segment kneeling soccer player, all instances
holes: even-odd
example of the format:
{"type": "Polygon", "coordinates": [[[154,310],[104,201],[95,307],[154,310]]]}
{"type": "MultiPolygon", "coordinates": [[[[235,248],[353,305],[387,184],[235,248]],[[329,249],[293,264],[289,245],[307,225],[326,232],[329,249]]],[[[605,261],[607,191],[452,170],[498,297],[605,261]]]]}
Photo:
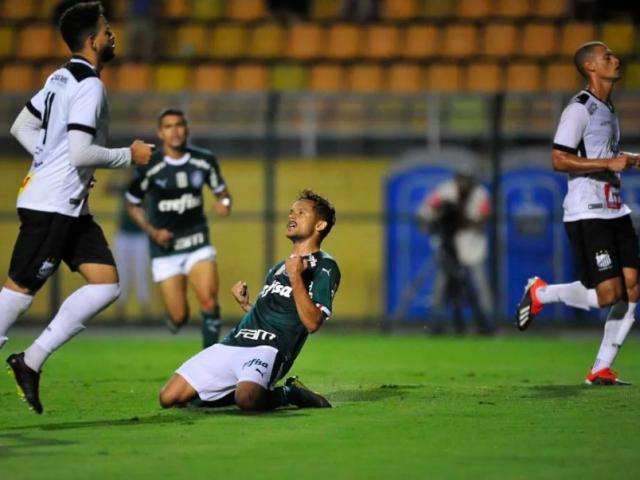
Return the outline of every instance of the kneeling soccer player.
{"type": "Polygon", "coordinates": [[[246,314],[241,321],[220,343],[207,348],[185,362],[170,379],[161,391],[159,397],[160,404],[165,408],[184,405],[197,397],[206,405],[215,406],[235,404],[243,410],[262,411],[289,405],[301,407],[331,407],[326,399],[308,389],[294,377],[287,379],[284,386],[274,388],[275,383],[287,373],[301,350],[309,333],[315,332],[331,314],[332,301],[340,281],[340,271],[334,259],[319,248],[335,223],[335,210],[327,200],[309,190],[304,190],[290,209],[286,234],[293,244],[292,254],[284,261],[278,263],[270,269],[255,305],[250,304],[247,286],[244,282],[237,282],[232,289],[232,294],[246,314]]]}

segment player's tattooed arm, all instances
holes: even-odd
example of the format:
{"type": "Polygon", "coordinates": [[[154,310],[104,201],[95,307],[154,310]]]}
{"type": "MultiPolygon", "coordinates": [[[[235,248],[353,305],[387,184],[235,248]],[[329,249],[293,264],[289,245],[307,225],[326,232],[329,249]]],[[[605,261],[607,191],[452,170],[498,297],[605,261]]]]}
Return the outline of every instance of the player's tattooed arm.
{"type": "Polygon", "coordinates": [[[314,303],[311,298],[302,278],[302,274],[308,266],[307,261],[298,255],[290,255],[285,262],[285,267],[291,284],[293,296],[297,311],[301,321],[309,333],[313,333],[320,328],[324,320],[324,316],[322,312],[314,303]]]}
{"type": "Polygon", "coordinates": [[[223,217],[230,215],[231,211],[232,202],[232,198],[230,192],[226,188],[220,192],[215,194],[216,200],[213,205],[213,208],[216,214],[223,217]]]}
{"type": "Polygon", "coordinates": [[[168,230],[155,228],[148,220],[144,209],[141,205],[137,205],[127,201],[126,204],[127,213],[134,222],[137,225],[157,244],[164,248],[168,247],[174,235],[168,230]]]}
{"type": "Polygon", "coordinates": [[[232,286],[231,292],[233,296],[238,303],[241,308],[244,312],[248,312],[254,306],[249,302],[249,297],[248,288],[246,283],[242,281],[238,281],[237,283],[232,286]]]}

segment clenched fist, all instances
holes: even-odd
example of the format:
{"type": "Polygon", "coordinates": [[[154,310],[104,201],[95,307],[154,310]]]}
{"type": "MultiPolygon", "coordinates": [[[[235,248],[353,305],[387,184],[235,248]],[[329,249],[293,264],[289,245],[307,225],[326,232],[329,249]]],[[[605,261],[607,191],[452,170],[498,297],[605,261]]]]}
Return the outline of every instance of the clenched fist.
{"type": "Polygon", "coordinates": [[[130,147],[132,161],[135,165],[139,166],[143,166],[148,164],[150,159],[153,152],[155,145],[146,143],[141,140],[137,139],[133,141],[130,147]]]}

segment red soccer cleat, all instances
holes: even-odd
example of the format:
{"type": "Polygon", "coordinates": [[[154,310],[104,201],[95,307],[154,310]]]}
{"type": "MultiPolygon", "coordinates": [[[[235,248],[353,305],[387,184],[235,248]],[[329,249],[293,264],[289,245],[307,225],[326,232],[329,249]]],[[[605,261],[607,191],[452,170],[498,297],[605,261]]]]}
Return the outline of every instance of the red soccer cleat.
{"type": "Polygon", "coordinates": [[[543,305],[538,299],[536,295],[536,292],[538,288],[546,286],[546,282],[538,277],[533,277],[528,280],[527,284],[525,287],[523,296],[516,312],[516,325],[518,329],[522,331],[527,329],[534,317],[542,311],[543,305]]]}
{"type": "Polygon", "coordinates": [[[613,371],[609,368],[605,368],[592,373],[590,372],[585,379],[585,383],[588,385],[600,385],[607,386],[618,385],[623,386],[632,385],[629,382],[623,381],[618,378],[617,373],[613,371]]]}

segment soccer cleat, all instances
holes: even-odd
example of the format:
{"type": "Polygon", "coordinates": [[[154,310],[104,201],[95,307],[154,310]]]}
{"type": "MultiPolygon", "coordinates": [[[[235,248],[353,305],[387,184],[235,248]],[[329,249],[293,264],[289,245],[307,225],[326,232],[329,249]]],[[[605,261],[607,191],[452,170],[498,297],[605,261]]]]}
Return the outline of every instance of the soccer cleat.
{"type": "Polygon", "coordinates": [[[298,377],[290,377],[286,380],[285,385],[289,390],[288,396],[290,403],[300,408],[331,408],[331,405],[326,398],[312,391],[299,381],[298,377]]]}
{"type": "Polygon", "coordinates": [[[10,368],[10,373],[13,373],[18,389],[18,394],[22,400],[27,402],[31,408],[38,414],[42,414],[43,408],[39,398],[39,388],[40,372],[36,372],[26,365],[24,361],[24,353],[12,354],[5,360],[10,368]]]}
{"type": "Polygon", "coordinates": [[[588,385],[593,385],[612,386],[616,385],[621,386],[628,386],[632,384],[628,382],[623,381],[618,378],[617,373],[613,371],[609,368],[605,368],[593,373],[590,372],[585,379],[585,383],[588,385]]]}
{"type": "Polygon", "coordinates": [[[523,331],[527,329],[534,317],[540,313],[544,305],[537,299],[536,292],[538,288],[546,286],[546,282],[538,277],[531,277],[528,281],[525,287],[523,296],[518,306],[516,313],[516,325],[519,330],[523,331]]]}

